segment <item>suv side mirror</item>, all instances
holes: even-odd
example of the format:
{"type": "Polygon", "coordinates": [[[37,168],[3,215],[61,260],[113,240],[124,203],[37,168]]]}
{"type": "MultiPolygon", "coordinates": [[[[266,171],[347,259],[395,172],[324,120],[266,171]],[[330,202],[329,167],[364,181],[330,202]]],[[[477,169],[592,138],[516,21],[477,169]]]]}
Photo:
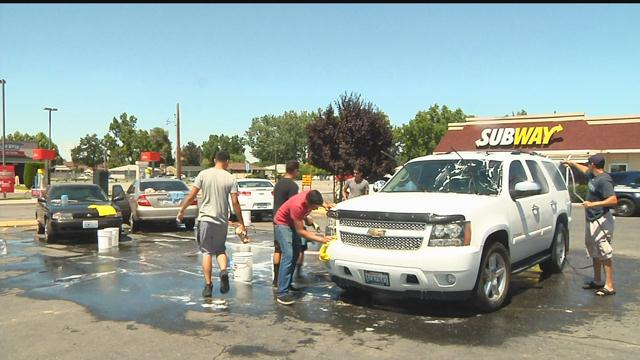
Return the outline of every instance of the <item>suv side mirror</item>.
{"type": "Polygon", "coordinates": [[[542,189],[538,183],[530,181],[523,181],[525,182],[520,182],[516,184],[514,190],[515,190],[514,194],[516,198],[526,197],[529,196],[536,195],[540,193],[542,189]]]}

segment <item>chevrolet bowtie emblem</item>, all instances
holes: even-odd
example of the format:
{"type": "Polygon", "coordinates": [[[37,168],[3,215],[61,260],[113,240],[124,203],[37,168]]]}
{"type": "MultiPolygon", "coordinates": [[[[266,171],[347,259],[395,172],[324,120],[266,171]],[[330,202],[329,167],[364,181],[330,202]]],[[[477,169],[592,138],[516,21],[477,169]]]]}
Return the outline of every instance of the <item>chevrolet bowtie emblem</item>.
{"type": "Polygon", "coordinates": [[[367,232],[368,235],[372,237],[382,237],[384,236],[386,232],[384,229],[376,228],[369,228],[367,232]]]}

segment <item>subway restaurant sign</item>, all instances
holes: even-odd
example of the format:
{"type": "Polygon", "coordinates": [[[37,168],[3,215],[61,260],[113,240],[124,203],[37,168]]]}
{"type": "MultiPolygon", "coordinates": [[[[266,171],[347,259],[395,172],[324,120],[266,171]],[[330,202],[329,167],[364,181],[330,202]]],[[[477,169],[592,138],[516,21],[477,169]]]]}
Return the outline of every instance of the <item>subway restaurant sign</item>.
{"type": "Polygon", "coordinates": [[[475,143],[478,148],[494,146],[514,146],[548,145],[552,137],[557,133],[563,131],[563,128],[560,124],[552,127],[541,127],[543,126],[533,127],[503,128],[492,128],[482,130],[480,139],[476,140],[475,143]]]}

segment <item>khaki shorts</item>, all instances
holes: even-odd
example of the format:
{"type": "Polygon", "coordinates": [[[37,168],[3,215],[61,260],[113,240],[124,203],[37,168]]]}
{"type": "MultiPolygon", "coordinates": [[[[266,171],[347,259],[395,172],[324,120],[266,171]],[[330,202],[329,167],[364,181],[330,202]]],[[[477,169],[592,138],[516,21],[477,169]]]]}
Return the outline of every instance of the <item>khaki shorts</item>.
{"type": "Polygon", "coordinates": [[[589,256],[593,258],[598,258],[602,260],[611,259],[613,250],[610,243],[612,239],[614,231],[614,221],[610,211],[608,212],[600,218],[594,221],[586,221],[585,236],[585,245],[589,256]]]}

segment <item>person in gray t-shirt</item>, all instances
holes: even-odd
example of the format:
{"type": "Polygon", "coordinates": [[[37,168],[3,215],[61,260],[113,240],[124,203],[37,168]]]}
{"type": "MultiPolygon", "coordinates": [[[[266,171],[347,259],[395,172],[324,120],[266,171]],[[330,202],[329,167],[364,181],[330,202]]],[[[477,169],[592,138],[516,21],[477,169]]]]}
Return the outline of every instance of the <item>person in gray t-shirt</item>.
{"type": "Polygon", "coordinates": [[[199,207],[198,226],[197,238],[200,239],[199,244],[203,256],[202,261],[203,273],[205,280],[205,286],[203,292],[203,297],[212,297],[212,256],[215,256],[220,268],[221,293],[229,292],[229,282],[227,270],[226,241],[228,227],[229,211],[228,197],[230,196],[234,210],[240,224],[237,232],[241,234],[244,243],[250,241],[246,236],[246,231],[237,195],[238,187],[235,177],[225,170],[229,167],[229,154],[225,151],[219,151],[215,157],[215,167],[203,170],[199,173],[189,194],[182,204],[181,208],[177,216],[177,221],[182,221],[186,209],[196,197],[199,191],[203,191],[202,202],[199,207]]]}
{"type": "Polygon", "coordinates": [[[586,223],[585,232],[585,245],[590,257],[592,257],[594,273],[594,280],[586,283],[582,288],[586,289],[595,289],[598,296],[612,295],[616,293],[613,283],[612,256],[613,250],[610,243],[612,239],[614,227],[614,220],[609,208],[616,206],[617,202],[612,177],[604,171],[605,160],[603,155],[596,154],[588,157],[588,166],[581,165],[570,161],[564,161],[565,164],[572,166],[587,175],[589,180],[586,200],[582,203],[585,210],[586,223]],[[605,280],[603,284],[601,277],[601,268],[604,268],[605,280]]]}
{"type": "Polygon", "coordinates": [[[343,190],[343,197],[346,201],[346,199],[352,198],[363,195],[367,195],[369,192],[369,184],[362,176],[362,171],[360,167],[356,167],[354,171],[354,178],[348,179],[343,190]]]}

